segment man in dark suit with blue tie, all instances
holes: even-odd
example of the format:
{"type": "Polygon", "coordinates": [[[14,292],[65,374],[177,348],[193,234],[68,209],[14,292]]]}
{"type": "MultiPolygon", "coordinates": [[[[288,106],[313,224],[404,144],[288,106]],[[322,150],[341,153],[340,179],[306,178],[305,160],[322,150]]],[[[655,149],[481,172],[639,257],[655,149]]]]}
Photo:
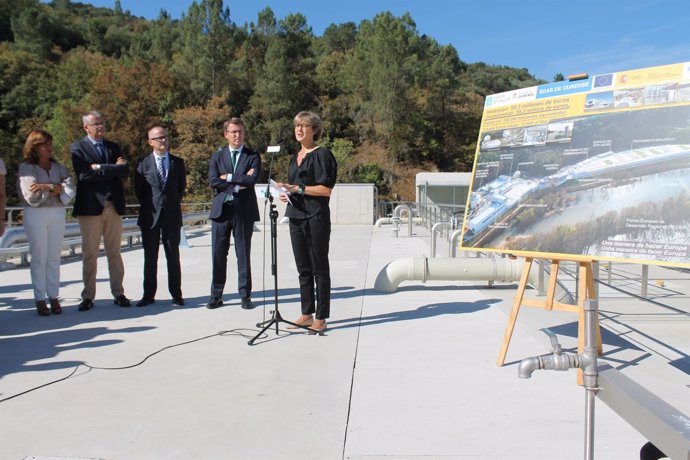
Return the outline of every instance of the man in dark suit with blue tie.
{"type": "Polygon", "coordinates": [[[143,296],[136,306],[141,307],[154,303],[157,289],[157,272],[159,245],[162,240],[167,263],[168,279],[168,289],[172,297],[172,304],[180,306],[184,305],[181,288],[181,271],[179,250],[182,222],[181,202],[186,189],[186,171],[183,159],[169,153],[169,140],[166,130],[160,126],[154,126],[148,132],[148,143],[154,151],[139,161],[135,175],[135,193],[140,204],[137,224],[141,229],[144,257],[143,296]]]}
{"type": "Polygon", "coordinates": [[[123,183],[129,172],[127,162],[118,144],[104,139],[105,129],[104,119],[99,112],[92,111],[82,117],[83,127],[88,135],[70,145],[72,163],[77,179],[77,188],[73,212],[79,223],[82,240],[83,268],[83,279],[84,287],[81,294],[82,299],[78,311],[87,311],[93,307],[96,291],[97,260],[102,236],[107,259],[111,292],[114,298],[114,303],[122,307],[131,307],[130,300],[125,296],[123,287],[124,267],[121,255],[122,225],[122,217],[125,213],[125,201],[123,183]]]}
{"type": "Polygon", "coordinates": [[[243,310],[255,307],[251,300],[252,285],[250,255],[252,234],[254,225],[260,218],[255,190],[255,186],[261,171],[261,162],[260,155],[244,145],[245,126],[241,118],[232,118],[224,123],[224,136],[228,142],[228,147],[223,147],[212,155],[209,165],[209,185],[213,190],[213,195],[210,216],[212,223],[212,232],[213,274],[210,299],[206,308],[213,309],[223,305],[223,293],[227,272],[227,260],[231,234],[233,235],[238,269],[238,290],[243,310]]]}

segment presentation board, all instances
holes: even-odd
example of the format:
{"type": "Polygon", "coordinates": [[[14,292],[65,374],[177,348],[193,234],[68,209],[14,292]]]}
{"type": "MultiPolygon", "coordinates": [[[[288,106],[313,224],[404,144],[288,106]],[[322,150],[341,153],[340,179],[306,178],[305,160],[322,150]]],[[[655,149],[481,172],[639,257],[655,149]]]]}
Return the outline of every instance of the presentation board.
{"type": "Polygon", "coordinates": [[[557,82],[491,95],[486,98],[463,228],[461,247],[547,258],[613,260],[690,267],[690,62],[592,76],[583,80],[557,82]]]}

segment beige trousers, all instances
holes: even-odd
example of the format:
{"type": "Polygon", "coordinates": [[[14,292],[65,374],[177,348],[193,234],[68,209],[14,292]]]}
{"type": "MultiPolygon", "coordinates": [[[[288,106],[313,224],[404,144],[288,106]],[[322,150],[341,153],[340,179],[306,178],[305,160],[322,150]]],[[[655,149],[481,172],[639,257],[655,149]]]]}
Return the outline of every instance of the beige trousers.
{"type": "Polygon", "coordinates": [[[111,202],[107,201],[102,214],[95,216],[78,216],[77,219],[79,223],[82,236],[83,270],[83,279],[84,287],[81,295],[83,299],[95,299],[96,291],[97,260],[99,252],[100,241],[102,235],[108,266],[111,292],[113,297],[124,294],[123,282],[124,274],[124,266],[120,252],[122,236],[122,218],[113,207],[111,202]]]}

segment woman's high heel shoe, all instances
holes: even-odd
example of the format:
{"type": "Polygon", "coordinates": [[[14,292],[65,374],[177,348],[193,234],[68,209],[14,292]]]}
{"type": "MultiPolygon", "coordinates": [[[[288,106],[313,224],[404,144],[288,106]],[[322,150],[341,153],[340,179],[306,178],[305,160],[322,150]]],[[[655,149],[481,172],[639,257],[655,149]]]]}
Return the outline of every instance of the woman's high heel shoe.
{"type": "Polygon", "coordinates": [[[54,314],[60,314],[62,313],[62,309],[58,299],[56,298],[51,298],[49,299],[50,305],[50,311],[54,314]]]}
{"type": "Polygon", "coordinates": [[[41,316],[48,316],[50,315],[50,311],[46,304],[46,302],[42,300],[43,301],[36,301],[36,305],[37,313],[41,316]]]}
{"type": "Polygon", "coordinates": [[[321,335],[322,333],[326,331],[327,327],[326,320],[322,320],[316,319],[310,327],[309,334],[313,335],[317,334],[321,335]]]}
{"type": "Polygon", "coordinates": [[[313,324],[314,320],[312,316],[303,315],[293,322],[298,326],[295,326],[291,325],[287,326],[287,329],[298,329],[299,327],[300,326],[309,327],[313,324]]]}

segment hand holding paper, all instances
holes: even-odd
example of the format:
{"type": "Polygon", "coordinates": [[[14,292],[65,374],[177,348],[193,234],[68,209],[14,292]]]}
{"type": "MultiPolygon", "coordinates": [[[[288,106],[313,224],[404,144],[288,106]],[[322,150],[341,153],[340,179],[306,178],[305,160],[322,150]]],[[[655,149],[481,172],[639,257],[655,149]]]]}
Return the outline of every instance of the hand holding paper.
{"type": "Polygon", "coordinates": [[[274,180],[269,178],[269,185],[271,189],[272,190],[279,194],[279,198],[283,201],[285,202],[286,201],[291,203],[289,204],[293,204],[290,198],[290,192],[284,187],[275,182],[274,180]],[[283,195],[285,198],[287,199],[283,199],[283,195]]]}

